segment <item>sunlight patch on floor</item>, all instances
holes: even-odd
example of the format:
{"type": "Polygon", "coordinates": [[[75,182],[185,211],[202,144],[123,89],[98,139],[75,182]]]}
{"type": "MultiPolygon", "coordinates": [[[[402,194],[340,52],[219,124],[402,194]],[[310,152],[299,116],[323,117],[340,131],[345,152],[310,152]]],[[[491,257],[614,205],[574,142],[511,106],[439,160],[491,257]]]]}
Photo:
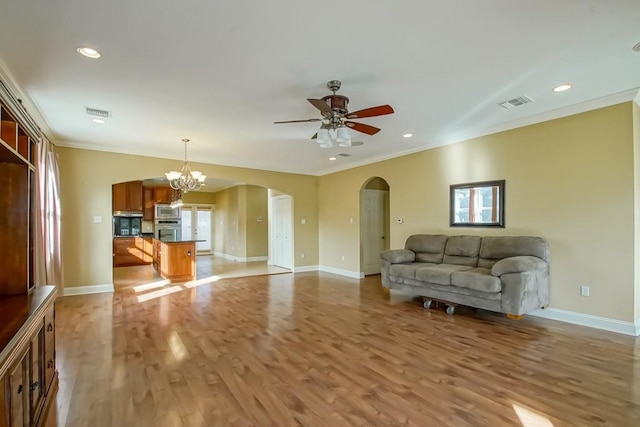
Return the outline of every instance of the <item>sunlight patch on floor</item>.
{"type": "Polygon", "coordinates": [[[213,276],[212,276],[205,278],[187,282],[183,284],[186,288],[191,288],[206,284],[212,283],[217,281],[221,279],[221,277],[217,275],[213,276]]]}
{"type": "Polygon", "coordinates": [[[514,411],[520,420],[523,427],[554,427],[552,422],[544,415],[536,411],[529,408],[526,408],[518,404],[514,403],[512,404],[514,411]]]}
{"type": "Polygon", "coordinates": [[[143,295],[139,295],[137,298],[140,303],[156,298],[157,298],[177,292],[182,291],[183,287],[175,285],[177,286],[173,286],[148,293],[143,295]]]}
{"type": "Polygon", "coordinates": [[[144,292],[153,289],[157,288],[161,288],[170,283],[170,281],[168,280],[161,280],[159,281],[153,282],[151,283],[134,286],[133,289],[136,293],[144,292]]]}

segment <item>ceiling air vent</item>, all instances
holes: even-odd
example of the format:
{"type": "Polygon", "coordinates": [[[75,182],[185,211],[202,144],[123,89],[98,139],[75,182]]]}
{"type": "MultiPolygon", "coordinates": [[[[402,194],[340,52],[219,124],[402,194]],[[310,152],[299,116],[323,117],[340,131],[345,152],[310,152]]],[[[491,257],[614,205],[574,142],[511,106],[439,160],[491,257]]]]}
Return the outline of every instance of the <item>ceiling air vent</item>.
{"type": "Polygon", "coordinates": [[[530,98],[524,95],[521,96],[513,99],[498,103],[498,105],[506,109],[510,109],[521,106],[522,105],[533,102],[534,101],[530,98]]]}
{"type": "Polygon", "coordinates": [[[86,114],[94,116],[104,118],[110,118],[111,114],[111,112],[110,111],[102,110],[88,107],[84,107],[86,108],[86,114]]]}
{"type": "Polygon", "coordinates": [[[351,155],[352,154],[344,153],[340,153],[335,155],[337,156],[335,157],[350,157],[351,155]]]}

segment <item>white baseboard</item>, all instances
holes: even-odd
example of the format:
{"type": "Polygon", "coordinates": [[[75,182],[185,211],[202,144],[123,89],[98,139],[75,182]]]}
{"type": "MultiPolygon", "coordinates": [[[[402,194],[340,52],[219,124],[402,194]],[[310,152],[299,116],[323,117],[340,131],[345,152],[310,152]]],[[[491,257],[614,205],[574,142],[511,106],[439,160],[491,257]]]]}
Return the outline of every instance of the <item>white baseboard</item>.
{"type": "Polygon", "coordinates": [[[551,308],[535,310],[529,314],[533,316],[575,324],[609,331],[634,336],[640,336],[640,318],[635,323],[629,322],[586,314],[551,308]]]}
{"type": "Polygon", "coordinates": [[[247,262],[266,261],[268,260],[268,256],[246,257],[239,257],[219,252],[214,252],[214,255],[231,261],[238,262],[247,262]]]}
{"type": "Polygon", "coordinates": [[[319,271],[327,272],[330,273],[344,276],[356,279],[360,279],[364,278],[364,273],[336,268],[327,266],[319,266],[319,271]]]}
{"type": "Polygon", "coordinates": [[[113,284],[106,284],[102,285],[84,286],[64,288],[63,296],[70,296],[92,294],[101,293],[105,293],[114,292],[113,284]]]}
{"type": "Polygon", "coordinates": [[[296,273],[308,272],[317,271],[319,270],[319,266],[317,265],[314,265],[310,266],[306,266],[294,267],[293,272],[296,273]]]}

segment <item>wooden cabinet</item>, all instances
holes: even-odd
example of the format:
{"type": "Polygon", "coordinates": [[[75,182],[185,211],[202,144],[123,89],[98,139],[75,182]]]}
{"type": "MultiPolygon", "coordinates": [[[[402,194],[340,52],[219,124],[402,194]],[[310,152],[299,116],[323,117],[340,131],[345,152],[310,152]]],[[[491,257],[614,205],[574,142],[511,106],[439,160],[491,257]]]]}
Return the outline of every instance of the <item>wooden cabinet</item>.
{"type": "Polygon", "coordinates": [[[191,241],[183,242],[163,242],[153,238],[154,256],[154,260],[153,265],[162,278],[172,281],[184,281],[195,280],[196,276],[196,261],[195,242],[191,241]]]}
{"type": "Polygon", "coordinates": [[[52,402],[57,388],[57,375],[55,365],[55,327],[53,318],[56,290],[54,286],[35,286],[35,278],[36,194],[35,157],[39,131],[16,100],[6,96],[6,92],[0,90],[0,192],[0,310],[0,427],[22,427],[42,424],[48,403],[52,402]],[[45,324],[46,312],[51,319],[48,333],[45,324]]]}
{"type": "Polygon", "coordinates": [[[4,322],[0,331],[0,409],[0,427],[34,426],[43,424],[47,406],[53,400],[57,387],[57,376],[55,368],[55,334],[54,303],[57,289],[53,286],[40,286],[28,295],[0,298],[0,320],[4,322]],[[27,337],[27,339],[12,339],[17,336],[27,337]]]}
{"type": "Polygon", "coordinates": [[[143,190],[142,181],[132,181],[112,185],[112,207],[114,212],[118,211],[141,212],[143,211],[143,190]]]}
{"type": "Polygon", "coordinates": [[[113,267],[119,267],[141,265],[147,265],[152,263],[153,254],[152,239],[144,237],[117,237],[113,239],[113,267]]]}
{"type": "Polygon", "coordinates": [[[175,193],[174,195],[175,190],[170,187],[155,187],[155,199],[156,203],[160,203],[167,204],[171,203],[174,199],[175,193]]]}
{"type": "Polygon", "coordinates": [[[13,117],[4,104],[0,103],[0,186],[1,190],[0,203],[0,259],[0,296],[26,294],[35,284],[33,254],[35,230],[35,217],[36,185],[35,168],[33,164],[36,139],[29,136],[24,128],[13,117]]]}
{"type": "Polygon", "coordinates": [[[155,211],[154,207],[156,202],[155,201],[155,191],[153,187],[143,187],[143,220],[150,221],[154,220],[155,211]]]}

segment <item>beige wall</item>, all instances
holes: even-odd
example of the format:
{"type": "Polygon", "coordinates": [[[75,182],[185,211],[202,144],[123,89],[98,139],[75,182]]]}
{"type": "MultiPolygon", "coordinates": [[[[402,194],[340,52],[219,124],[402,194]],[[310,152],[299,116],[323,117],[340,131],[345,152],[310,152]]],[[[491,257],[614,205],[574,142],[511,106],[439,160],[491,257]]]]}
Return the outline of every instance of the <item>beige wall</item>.
{"type": "Polygon", "coordinates": [[[267,189],[259,186],[239,185],[221,191],[215,194],[217,202],[215,211],[216,231],[216,240],[215,251],[224,254],[242,258],[263,257],[268,256],[268,237],[267,233],[268,215],[267,189]],[[262,217],[262,222],[257,221],[257,217],[262,217]]]}
{"type": "MultiPolygon", "coordinates": [[[[65,287],[112,284],[112,258],[111,185],[115,183],[163,176],[164,172],[175,168],[181,161],[70,148],[58,147],[61,187],[63,258],[65,274],[65,287]],[[102,223],[93,223],[93,216],[102,216],[102,223]]],[[[208,176],[249,183],[267,188],[274,188],[293,196],[295,213],[295,218],[307,218],[307,223],[317,224],[318,207],[317,188],[318,177],[207,164],[192,163],[193,167],[208,176]]],[[[295,223],[294,246],[307,254],[306,258],[296,260],[296,266],[316,265],[318,261],[318,244],[317,227],[301,225],[299,219],[295,223]]]]}
{"type": "Polygon", "coordinates": [[[319,237],[321,265],[359,272],[359,190],[370,177],[381,176],[390,185],[391,248],[401,248],[408,236],[415,233],[431,233],[493,235],[536,235],[548,239],[551,249],[551,307],[627,321],[634,321],[634,184],[632,106],[631,102],[454,144],[320,177],[319,186],[319,237]],[[448,195],[450,184],[495,179],[506,179],[506,229],[449,228],[448,195]],[[591,286],[591,297],[580,296],[579,285],[591,286]],[[396,224],[395,218],[404,218],[404,224],[396,224]]]}
{"type": "Polygon", "coordinates": [[[236,186],[216,193],[215,225],[215,238],[214,252],[239,257],[244,256],[244,243],[242,248],[239,243],[244,241],[244,225],[240,226],[242,223],[239,218],[239,191],[240,187],[236,186]]]}
{"type": "Polygon", "coordinates": [[[215,192],[192,191],[187,193],[182,196],[183,203],[190,204],[208,204],[210,205],[215,204],[215,192]]]}
{"type": "Polygon", "coordinates": [[[246,248],[246,257],[268,257],[268,189],[256,186],[246,186],[246,248]]]}

